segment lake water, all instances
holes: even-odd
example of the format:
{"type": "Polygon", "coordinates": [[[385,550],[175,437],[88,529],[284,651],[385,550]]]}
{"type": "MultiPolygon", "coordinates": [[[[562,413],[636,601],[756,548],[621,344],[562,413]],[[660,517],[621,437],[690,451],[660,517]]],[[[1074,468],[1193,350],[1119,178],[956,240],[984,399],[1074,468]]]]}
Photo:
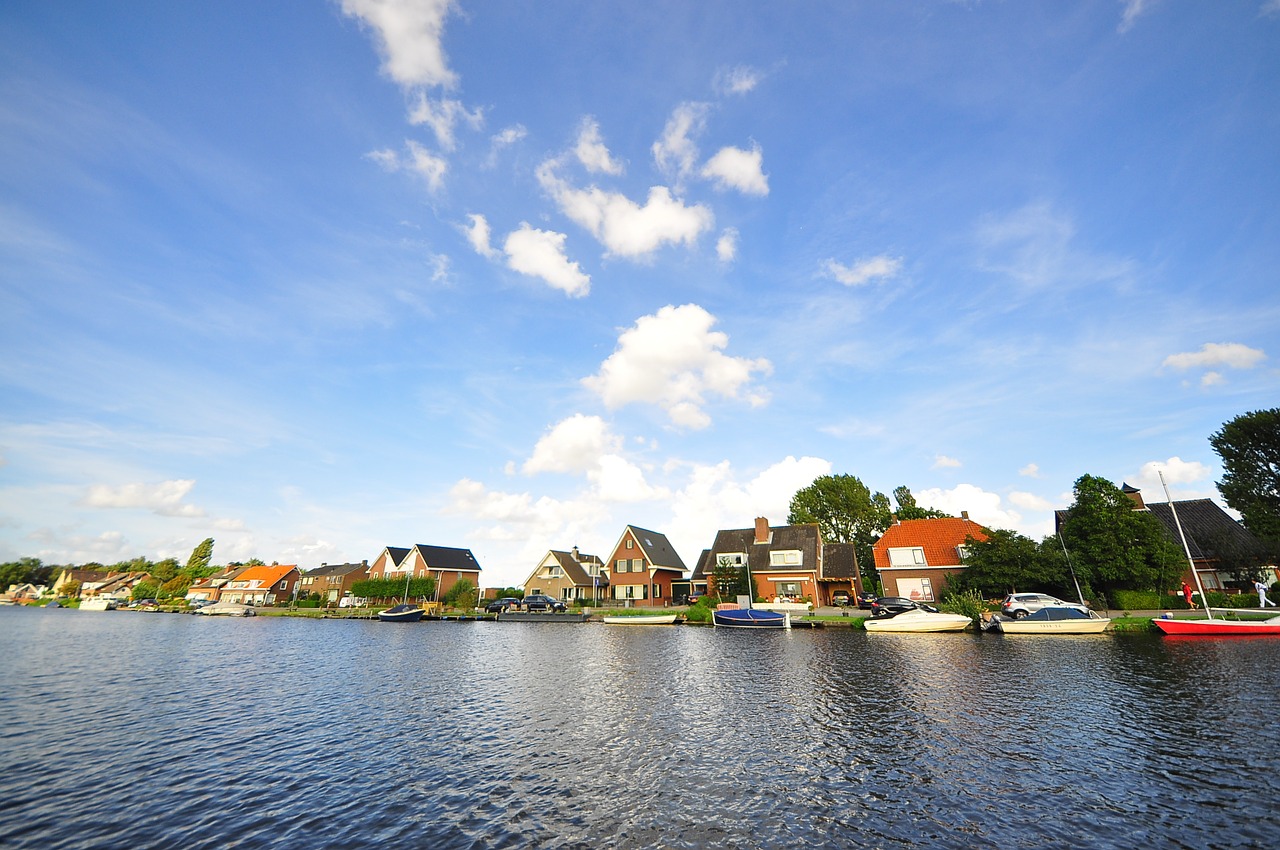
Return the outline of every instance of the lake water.
{"type": "Polygon", "coordinates": [[[615,848],[795,847],[954,848],[988,847],[1280,847],[1280,639],[1163,638],[1145,635],[1060,637],[871,634],[840,628],[754,633],[704,628],[460,622],[407,624],[0,608],[0,847],[615,848]]]}

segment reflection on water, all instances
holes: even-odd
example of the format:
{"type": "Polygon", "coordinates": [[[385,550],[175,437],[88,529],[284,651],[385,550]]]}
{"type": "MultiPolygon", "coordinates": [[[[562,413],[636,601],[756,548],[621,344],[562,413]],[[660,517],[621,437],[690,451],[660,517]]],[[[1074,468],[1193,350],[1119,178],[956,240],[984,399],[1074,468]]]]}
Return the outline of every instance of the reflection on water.
{"type": "Polygon", "coordinates": [[[1272,639],[1174,639],[1143,636],[1016,637],[967,634],[874,634],[841,629],[763,633],[683,627],[645,628],[507,623],[372,623],[0,609],[5,679],[0,704],[0,847],[369,847],[395,843],[426,847],[792,847],[800,844],[879,847],[1072,846],[1270,847],[1280,845],[1280,818],[1276,814],[1280,641],[1272,639]]]}

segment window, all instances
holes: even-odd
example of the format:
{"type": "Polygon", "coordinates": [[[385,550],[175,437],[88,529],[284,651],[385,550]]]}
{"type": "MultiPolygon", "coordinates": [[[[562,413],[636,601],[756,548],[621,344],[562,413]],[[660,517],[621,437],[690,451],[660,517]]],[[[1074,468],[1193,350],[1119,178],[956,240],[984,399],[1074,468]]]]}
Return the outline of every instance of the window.
{"type": "Polygon", "coordinates": [[[643,559],[637,558],[631,560],[631,568],[633,572],[644,572],[644,563],[643,559]]]}
{"type": "Polygon", "coordinates": [[[562,568],[556,564],[548,567],[545,573],[545,577],[551,578],[560,577],[562,574],[562,568]]]}
{"type": "Polygon", "coordinates": [[[716,554],[716,564],[722,568],[726,566],[741,567],[743,563],[743,553],[729,553],[725,554],[716,554]]]}
{"type": "Polygon", "coordinates": [[[626,541],[626,548],[629,550],[634,547],[634,541],[629,538],[626,541]]]}
{"type": "Polygon", "coordinates": [[[628,565],[629,563],[627,559],[618,559],[615,566],[615,571],[620,573],[628,571],[628,565]]]}
{"type": "Polygon", "coordinates": [[[798,550],[779,550],[770,552],[770,566],[779,566],[798,565],[802,563],[802,553],[798,550]]]}
{"type": "Polygon", "coordinates": [[[962,544],[955,547],[959,562],[963,563],[966,561],[969,553],[968,547],[962,544]]]}
{"type": "Polygon", "coordinates": [[[646,592],[648,587],[641,585],[617,585],[613,587],[613,598],[621,600],[628,600],[643,599],[647,598],[646,592]]]}
{"type": "Polygon", "coordinates": [[[776,583],[778,595],[797,598],[802,596],[802,583],[797,581],[785,581],[776,583]]]}
{"type": "Polygon", "coordinates": [[[933,602],[934,598],[930,578],[909,579],[901,578],[896,581],[898,595],[916,601],[933,602]]]}
{"type": "Polygon", "coordinates": [[[926,562],[922,547],[903,547],[901,548],[892,548],[888,550],[890,566],[895,567],[925,566],[926,562]]]}

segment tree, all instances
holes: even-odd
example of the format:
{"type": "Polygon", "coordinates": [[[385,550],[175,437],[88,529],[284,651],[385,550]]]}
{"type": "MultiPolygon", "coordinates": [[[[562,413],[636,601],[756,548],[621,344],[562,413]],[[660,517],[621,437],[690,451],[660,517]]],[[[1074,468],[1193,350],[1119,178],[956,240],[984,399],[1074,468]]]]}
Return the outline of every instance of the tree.
{"type": "Polygon", "coordinates": [[[10,585],[27,583],[38,584],[48,584],[52,569],[43,565],[40,559],[28,557],[24,557],[14,562],[0,564],[0,591],[6,590],[10,585]]]}
{"type": "Polygon", "coordinates": [[[1133,501],[1109,480],[1084,474],[1074,485],[1075,501],[1067,511],[1060,531],[1082,587],[1104,592],[1120,589],[1152,590],[1169,588],[1183,569],[1184,563],[1181,551],[1169,538],[1160,522],[1150,512],[1135,510],[1133,501]]]}
{"type": "Polygon", "coordinates": [[[198,572],[207,569],[211,563],[214,545],[214,538],[207,538],[194,548],[188,560],[185,568],[189,575],[196,576],[198,572]]]}
{"type": "Polygon", "coordinates": [[[951,516],[943,511],[930,508],[923,508],[919,507],[915,498],[908,488],[903,484],[893,490],[894,499],[897,505],[896,515],[898,519],[903,520],[935,518],[945,518],[951,516]]]}
{"type": "Polygon", "coordinates": [[[1224,424],[1221,429],[1210,437],[1210,443],[1223,462],[1224,475],[1217,486],[1227,504],[1242,515],[1244,524],[1256,537],[1280,542],[1280,408],[1245,413],[1224,424]]]}
{"type": "Polygon", "coordinates": [[[1057,546],[1057,538],[1050,537],[1040,544],[1016,531],[996,529],[991,531],[987,540],[966,539],[965,570],[948,580],[948,586],[954,585],[959,589],[974,589],[989,594],[1000,594],[1032,589],[1063,590],[1064,568],[1061,557],[1054,557],[1049,545],[1057,546]]]}
{"type": "Polygon", "coordinates": [[[741,568],[735,556],[724,554],[717,556],[712,572],[709,590],[720,599],[731,599],[739,593],[746,593],[746,588],[740,585],[741,568]]]}
{"type": "Polygon", "coordinates": [[[444,595],[441,600],[442,604],[445,608],[468,610],[475,607],[477,602],[477,591],[475,585],[468,578],[459,578],[444,595]]]}
{"type": "Polygon", "coordinates": [[[811,485],[796,492],[791,500],[788,520],[789,524],[817,523],[824,542],[853,543],[858,561],[868,582],[874,581],[872,545],[889,526],[891,514],[889,500],[883,493],[873,493],[855,476],[843,474],[816,478],[811,485]]]}

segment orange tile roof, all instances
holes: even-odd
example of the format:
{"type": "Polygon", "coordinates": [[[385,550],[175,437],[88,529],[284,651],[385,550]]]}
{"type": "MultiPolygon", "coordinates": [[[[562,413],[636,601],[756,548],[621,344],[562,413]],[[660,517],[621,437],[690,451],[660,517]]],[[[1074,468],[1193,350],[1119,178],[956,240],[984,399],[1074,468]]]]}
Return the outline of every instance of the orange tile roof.
{"type": "Polygon", "coordinates": [[[266,566],[256,566],[248,568],[235,577],[234,582],[245,582],[248,587],[252,587],[252,582],[257,579],[260,583],[259,588],[268,588],[272,587],[291,571],[297,569],[297,565],[268,565],[266,566]]]}
{"type": "Polygon", "coordinates": [[[888,549],[903,547],[923,547],[928,566],[960,566],[956,547],[964,543],[968,536],[981,541],[988,539],[987,529],[970,520],[962,518],[930,518],[899,521],[891,526],[874,545],[873,550],[876,568],[880,569],[889,568],[888,549]]]}

